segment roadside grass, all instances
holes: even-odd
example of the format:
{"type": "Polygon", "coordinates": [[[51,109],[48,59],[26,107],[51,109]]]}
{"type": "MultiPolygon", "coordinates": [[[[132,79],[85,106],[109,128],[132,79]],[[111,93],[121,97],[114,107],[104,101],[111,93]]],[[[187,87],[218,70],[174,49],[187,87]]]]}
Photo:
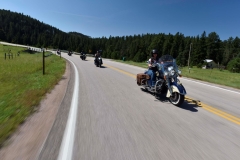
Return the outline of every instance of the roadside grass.
{"type": "MultiPolygon", "coordinates": [[[[65,71],[66,63],[64,59],[60,59],[58,56],[54,55],[49,56],[45,58],[45,75],[43,75],[42,66],[42,53],[38,52],[32,52],[26,51],[26,48],[15,47],[13,46],[0,45],[0,111],[0,148],[4,142],[29,115],[36,110],[38,105],[48,91],[49,92],[58,83],[62,76],[65,71]],[[8,57],[5,61],[5,53],[9,52],[10,49],[13,54],[13,59],[8,57]],[[20,51],[20,57],[14,54],[20,51]]],[[[50,55],[50,51],[49,53],[45,53],[45,55],[50,55]]]]}
{"type": "MultiPolygon", "coordinates": [[[[186,77],[195,79],[208,82],[217,84],[231,87],[235,88],[240,89],[240,73],[232,73],[226,70],[212,69],[203,69],[195,67],[191,68],[189,73],[188,67],[180,67],[180,69],[182,72],[183,77],[186,77]]],[[[130,61],[114,60],[121,63],[129,64],[147,69],[147,65],[146,62],[136,62],[130,61]]]]}

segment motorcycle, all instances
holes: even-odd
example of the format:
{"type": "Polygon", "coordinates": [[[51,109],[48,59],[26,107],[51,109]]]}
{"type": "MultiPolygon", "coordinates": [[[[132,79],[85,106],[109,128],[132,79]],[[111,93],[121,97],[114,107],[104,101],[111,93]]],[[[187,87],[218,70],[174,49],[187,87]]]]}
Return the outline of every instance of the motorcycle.
{"type": "Polygon", "coordinates": [[[156,64],[153,64],[152,67],[156,67],[155,68],[154,72],[156,73],[156,82],[154,87],[149,86],[148,81],[150,77],[147,73],[147,72],[137,74],[137,84],[142,87],[146,90],[156,95],[163,94],[167,97],[172,104],[176,106],[181,106],[184,101],[185,95],[186,95],[186,91],[184,87],[178,78],[179,77],[181,77],[181,72],[178,68],[175,60],[172,56],[168,55],[163,55],[156,64]]]}
{"type": "Polygon", "coordinates": [[[80,58],[83,60],[87,59],[86,58],[86,54],[82,54],[81,56],[80,54],[80,58]]]}
{"type": "Polygon", "coordinates": [[[72,52],[68,52],[68,55],[71,56],[72,54],[72,52]]]}
{"type": "Polygon", "coordinates": [[[103,64],[101,56],[99,56],[96,60],[95,58],[95,63],[96,67],[101,67],[102,63],[103,64]]]}

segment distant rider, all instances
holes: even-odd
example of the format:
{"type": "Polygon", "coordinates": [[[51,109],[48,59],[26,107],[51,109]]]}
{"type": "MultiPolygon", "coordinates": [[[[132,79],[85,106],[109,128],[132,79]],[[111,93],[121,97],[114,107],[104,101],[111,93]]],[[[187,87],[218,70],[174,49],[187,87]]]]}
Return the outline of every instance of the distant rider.
{"type": "Polygon", "coordinates": [[[97,51],[97,53],[95,55],[95,61],[94,59],[95,65],[97,60],[100,56],[101,56],[99,51],[97,51]]]}

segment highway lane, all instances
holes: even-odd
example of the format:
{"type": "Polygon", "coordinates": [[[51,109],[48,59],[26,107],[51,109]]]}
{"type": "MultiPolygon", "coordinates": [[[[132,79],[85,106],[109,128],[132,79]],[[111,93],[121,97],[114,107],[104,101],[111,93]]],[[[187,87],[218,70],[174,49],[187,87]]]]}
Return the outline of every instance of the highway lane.
{"type": "MultiPolygon", "coordinates": [[[[141,73],[144,69],[123,64],[116,63],[108,60],[104,60],[103,68],[97,68],[93,63],[93,58],[87,56],[87,61],[82,61],[76,54],[70,57],[63,53],[62,56],[67,58],[74,62],[78,70],[80,79],[79,86],[77,122],[76,126],[72,159],[101,159],[105,160],[109,159],[182,159],[186,160],[199,159],[231,159],[235,160],[240,159],[240,127],[236,124],[193,104],[185,102],[182,107],[175,107],[163,98],[157,99],[150,94],[142,91],[131,74],[141,73]],[[123,71],[116,70],[116,68],[120,69],[123,71]]],[[[66,101],[59,112],[58,117],[53,127],[45,144],[40,155],[40,159],[57,159],[66,123],[67,111],[69,110],[71,95],[74,86],[70,84],[66,101]]],[[[222,95],[224,98],[218,99],[216,103],[214,97],[217,95],[211,93],[223,94],[221,90],[204,86],[182,79],[183,84],[186,88],[188,95],[205,102],[210,101],[213,107],[218,107],[238,116],[239,106],[234,106],[240,101],[233,97],[234,103],[231,103],[232,107],[221,104],[227,102],[228,95],[222,95]]],[[[236,94],[230,92],[227,94],[235,96],[236,94]]]]}
{"type": "MultiPolygon", "coordinates": [[[[237,117],[240,118],[240,90],[231,88],[229,87],[217,85],[209,83],[191,79],[183,77],[184,78],[179,78],[180,80],[183,84],[187,92],[187,96],[190,97],[195,100],[198,100],[213,107],[221,110],[237,117]]],[[[109,65],[130,73],[134,75],[138,73],[144,72],[146,69],[134,66],[130,66],[126,64],[117,63],[110,60],[105,60],[105,63],[109,65]]]]}

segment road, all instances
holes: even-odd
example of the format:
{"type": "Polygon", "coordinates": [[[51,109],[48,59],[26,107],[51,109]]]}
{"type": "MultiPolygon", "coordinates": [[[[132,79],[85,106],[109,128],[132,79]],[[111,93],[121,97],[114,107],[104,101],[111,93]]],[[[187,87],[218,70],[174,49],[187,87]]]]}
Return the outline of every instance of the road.
{"type": "Polygon", "coordinates": [[[96,160],[143,160],[178,159],[188,160],[199,159],[210,160],[217,159],[240,160],[240,125],[238,124],[240,115],[240,91],[235,89],[204,83],[185,78],[180,79],[186,89],[188,97],[202,102],[202,107],[187,101],[180,107],[176,107],[170,103],[164,98],[157,99],[150,94],[143,91],[137,85],[135,79],[135,75],[144,71],[144,69],[124,64],[114,62],[110,60],[104,59],[102,68],[97,68],[93,63],[93,57],[87,57],[87,61],[83,61],[76,55],[68,56],[62,52],[62,56],[68,59],[72,62],[72,71],[76,70],[76,73],[72,72],[67,92],[58,112],[56,120],[40,153],[38,159],[42,160],[51,159],[61,159],[63,155],[70,155],[67,159],[96,160]],[[67,124],[71,126],[66,127],[67,124]]]}

